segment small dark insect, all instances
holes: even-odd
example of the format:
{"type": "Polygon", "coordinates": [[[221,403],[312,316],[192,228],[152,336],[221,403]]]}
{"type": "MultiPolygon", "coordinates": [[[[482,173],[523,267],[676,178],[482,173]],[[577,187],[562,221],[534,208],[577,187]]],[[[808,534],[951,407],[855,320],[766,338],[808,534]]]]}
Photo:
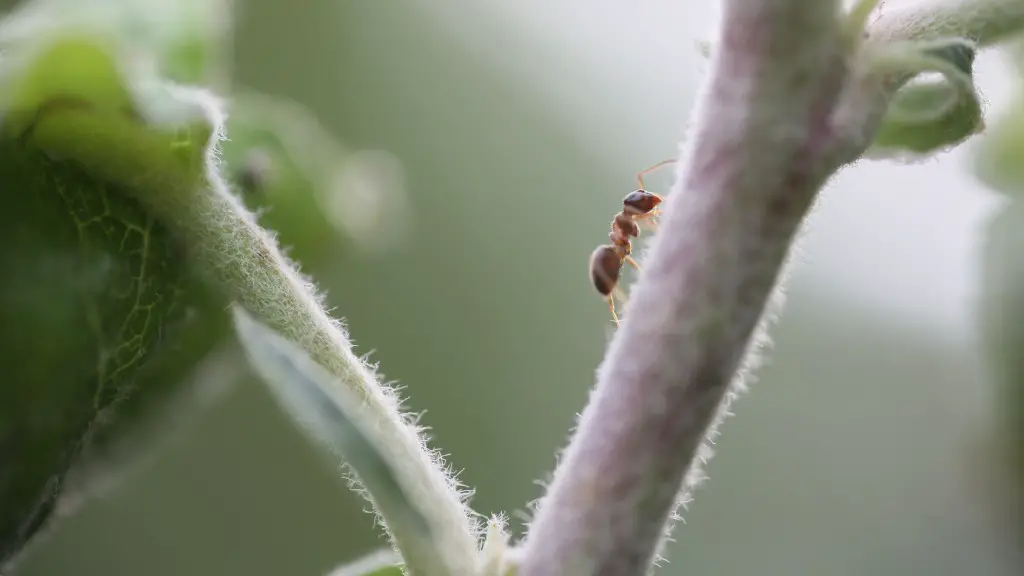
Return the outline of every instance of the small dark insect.
{"type": "Polygon", "coordinates": [[[673,158],[658,163],[637,173],[638,188],[623,198],[623,210],[613,217],[609,238],[612,244],[602,245],[595,249],[590,258],[590,275],[595,288],[608,302],[613,320],[618,327],[619,319],[615,310],[615,296],[625,302],[624,293],[617,287],[623,263],[628,263],[639,271],[639,265],[631,256],[631,239],[639,236],[640,231],[639,222],[644,222],[654,226],[654,217],[659,216],[662,197],[646,190],[643,179],[644,175],[661,167],[675,162],[673,158]]]}

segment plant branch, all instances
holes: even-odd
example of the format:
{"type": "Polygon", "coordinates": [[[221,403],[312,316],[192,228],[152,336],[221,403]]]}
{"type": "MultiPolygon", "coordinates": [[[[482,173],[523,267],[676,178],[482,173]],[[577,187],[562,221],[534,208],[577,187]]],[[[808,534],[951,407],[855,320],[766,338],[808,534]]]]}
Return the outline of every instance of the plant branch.
{"type": "Polygon", "coordinates": [[[863,44],[858,33],[874,3],[865,0],[848,20],[835,0],[724,0],[711,74],[693,116],[694,132],[680,158],[678,177],[668,201],[661,231],[654,239],[621,328],[611,342],[590,399],[535,516],[520,553],[521,575],[534,576],[565,574],[641,574],[649,568],[666,533],[676,504],[699,479],[703,441],[713,436],[747,370],[756,357],[761,335],[774,310],[768,307],[798,228],[825,181],[844,164],[859,157],[867,148],[900,81],[871,69],[870,51],[887,43],[964,37],[985,46],[1024,27],[1024,3],[1020,0],[945,0],[880,17],[871,27],[863,44]]]}
{"type": "Polygon", "coordinates": [[[611,343],[589,402],[533,522],[523,548],[520,575],[644,574],[652,562],[685,478],[728,391],[785,260],[793,237],[822,184],[835,168],[826,162],[830,112],[846,76],[839,2],[819,0],[725,0],[710,78],[694,114],[694,132],[680,162],[680,174],[669,198],[661,231],[653,240],[643,273],[632,294],[625,321],[611,343]]]}
{"type": "MultiPolygon", "coordinates": [[[[282,253],[271,235],[259,226],[251,212],[232,194],[217,172],[212,143],[201,157],[168,156],[166,139],[153,139],[153,129],[125,127],[128,120],[80,107],[63,107],[39,115],[32,128],[30,142],[51,154],[75,159],[104,178],[130,182],[140,202],[178,234],[194,260],[231,298],[286,338],[299,344],[312,358],[341,380],[360,397],[392,464],[397,467],[402,486],[422,510],[452,573],[471,573],[477,558],[476,526],[454,480],[445,473],[437,454],[428,449],[416,426],[401,413],[397,396],[378,380],[373,370],[357,357],[343,328],[326,312],[314,288],[282,253]]],[[[415,546],[403,546],[402,535],[383,521],[403,554],[415,546]]],[[[207,106],[206,117],[214,117],[214,127],[222,125],[216,117],[218,111],[207,106]]],[[[415,559],[405,558],[411,570],[415,568],[415,559]]]]}

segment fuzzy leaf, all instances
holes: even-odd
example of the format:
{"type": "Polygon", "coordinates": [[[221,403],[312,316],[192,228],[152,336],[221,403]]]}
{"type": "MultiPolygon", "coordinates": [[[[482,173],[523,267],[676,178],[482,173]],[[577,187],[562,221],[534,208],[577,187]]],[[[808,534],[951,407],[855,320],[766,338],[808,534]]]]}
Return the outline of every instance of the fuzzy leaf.
{"type": "Polygon", "coordinates": [[[154,43],[127,42],[131,33],[110,16],[118,4],[105,1],[106,13],[91,2],[38,0],[0,23],[0,176],[0,347],[6,374],[0,386],[0,568],[46,525],[74,467],[126,429],[133,418],[115,419],[113,415],[138,415],[142,406],[178,387],[187,371],[223,331],[224,316],[214,313],[213,300],[191,275],[185,253],[163,225],[134,200],[133,186],[196,178],[196,159],[202,157],[213,128],[204,118],[194,122],[195,107],[161,84],[151,65],[158,57],[154,43]]]}
{"type": "Polygon", "coordinates": [[[908,83],[894,95],[874,141],[868,156],[879,157],[921,156],[950,148],[977,133],[983,128],[981,104],[972,79],[976,49],[972,44],[957,38],[933,42],[906,42],[889,45],[871,55],[873,72],[909,79],[908,83]],[[938,73],[942,78],[922,80],[915,77],[928,73],[938,73]]]}
{"type": "Polygon", "coordinates": [[[396,470],[374,437],[373,425],[362,412],[361,401],[298,346],[257,321],[236,304],[234,311],[236,331],[253,367],[281,405],[310,437],[327,447],[344,460],[364,487],[408,564],[419,574],[442,574],[446,563],[434,546],[430,524],[402,486],[396,470]]]}
{"type": "Polygon", "coordinates": [[[235,0],[32,0],[10,14],[2,26],[0,46],[16,45],[37,40],[41,35],[64,34],[71,28],[87,31],[91,35],[117,39],[136,48],[144,56],[159,64],[161,75],[180,82],[202,82],[211,80],[211,73],[223,66],[222,60],[231,26],[231,11],[235,0]]]}

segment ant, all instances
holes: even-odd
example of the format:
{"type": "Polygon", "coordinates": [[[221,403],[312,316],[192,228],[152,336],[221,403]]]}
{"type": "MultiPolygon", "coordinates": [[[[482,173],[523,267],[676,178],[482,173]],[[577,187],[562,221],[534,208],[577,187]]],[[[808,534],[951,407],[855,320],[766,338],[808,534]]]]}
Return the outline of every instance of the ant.
{"type": "Polygon", "coordinates": [[[609,238],[612,244],[602,245],[596,248],[590,258],[590,275],[597,292],[607,300],[613,320],[618,327],[619,319],[615,310],[614,297],[625,302],[625,296],[617,286],[620,276],[623,263],[628,263],[639,271],[640,267],[631,256],[631,238],[639,237],[640,230],[638,222],[644,221],[654,226],[654,218],[660,214],[659,205],[664,201],[662,197],[645,189],[643,176],[661,167],[676,162],[675,158],[660,162],[637,173],[636,177],[639,188],[625,196],[623,200],[623,210],[613,217],[609,238]]]}

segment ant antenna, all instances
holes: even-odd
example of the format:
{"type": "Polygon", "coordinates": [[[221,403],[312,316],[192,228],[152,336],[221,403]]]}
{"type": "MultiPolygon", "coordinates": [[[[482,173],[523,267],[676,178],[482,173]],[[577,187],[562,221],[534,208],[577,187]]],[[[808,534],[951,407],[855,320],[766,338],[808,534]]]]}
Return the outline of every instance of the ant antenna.
{"type": "Polygon", "coordinates": [[[645,186],[643,176],[662,167],[676,162],[677,158],[671,158],[660,162],[642,170],[637,173],[636,178],[638,185],[640,189],[645,189],[645,186]]]}

